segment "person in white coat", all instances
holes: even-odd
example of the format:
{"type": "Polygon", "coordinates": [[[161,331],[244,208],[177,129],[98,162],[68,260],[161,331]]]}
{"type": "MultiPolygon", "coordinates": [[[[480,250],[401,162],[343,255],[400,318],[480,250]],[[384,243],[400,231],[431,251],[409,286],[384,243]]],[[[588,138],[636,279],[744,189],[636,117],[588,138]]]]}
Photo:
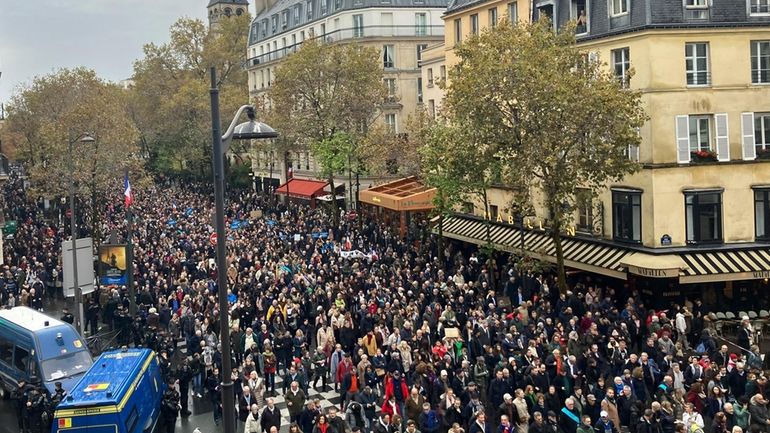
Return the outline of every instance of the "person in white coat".
{"type": "Polygon", "coordinates": [[[261,429],[259,421],[258,422],[259,417],[258,404],[252,404],[250,408],[250,412],[245,422],[244,433],[260,433],[261,429]]]}

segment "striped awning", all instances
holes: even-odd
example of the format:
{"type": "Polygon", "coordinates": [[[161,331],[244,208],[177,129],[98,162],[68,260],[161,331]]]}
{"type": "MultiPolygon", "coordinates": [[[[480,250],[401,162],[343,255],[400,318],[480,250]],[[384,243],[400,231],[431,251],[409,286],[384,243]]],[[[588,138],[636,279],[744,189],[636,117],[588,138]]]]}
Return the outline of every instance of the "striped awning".
{"type": "Polygon", "coordinates": [[[680,254],[687,266],[680,274],[680,283],[692,283],[770,278],[770,248],[755,248],[751,249],[735,249],[731,250],[680,254]]]}
{"type": "MultiPolygon", "coordinates": [[[[562,248],[566,266],[626,280],[626,269],[621,263],[622,259],[632,252],[628,249],[607,245],[593,240],[565,236],[562,240],[562,248]]],[[[517,227],[460,215],[455,215],[444,218],[442,226],[443,236],[479,245],[484,245],[491,243],[496,249],[509,252],[519,252],[522,248],[522,238],[521,231],[517,227]]],[[[537,230],[524,230],[523,249],[529,254],[539,259],[555,263],[556,247],[550,234],[537,230]]],[[[433,233],[439,233],[439,228],[436,224],[433,229],[433,233]]]]}

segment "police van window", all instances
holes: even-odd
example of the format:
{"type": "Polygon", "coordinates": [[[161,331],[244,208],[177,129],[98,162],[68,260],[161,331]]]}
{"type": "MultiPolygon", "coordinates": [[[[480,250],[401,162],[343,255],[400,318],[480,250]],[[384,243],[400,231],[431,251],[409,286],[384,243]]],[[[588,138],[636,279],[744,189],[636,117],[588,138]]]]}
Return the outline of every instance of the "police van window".
{"type": "Polygon", "coordinates": [[[138,421],[138,413],[135,405],[131,411],[125,422],[126,432],[131,433],[133,433],[135,428],[138,421]]]}
{"type": "Polygon", "coordinates": [[[12,365],[13,359],[13,345],[8,341],[4,339],[0,338],[0,360],[8,365],[12,365]]]}
{"type": "Polygon", "coordinates": [[[26,350],[17,346],[15,348],[14,365],[18,370],[23,371],[27,371],[28,365],[28,358],[29,352],[26,350]]]}

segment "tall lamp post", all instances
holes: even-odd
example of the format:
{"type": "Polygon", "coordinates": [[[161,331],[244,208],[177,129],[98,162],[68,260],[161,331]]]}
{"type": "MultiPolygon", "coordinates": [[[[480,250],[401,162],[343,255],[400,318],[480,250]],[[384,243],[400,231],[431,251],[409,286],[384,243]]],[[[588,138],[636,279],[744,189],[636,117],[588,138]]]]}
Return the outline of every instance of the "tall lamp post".
{"type": "Polygon", "coordinates": [[[220,125],[219,92],[217,87],[216,68],[212,67],[210,71],[211,85],[210,93],[211,105],[213,149],[213,169],[215,186],[216,230],[216,237],[217,289],[218,293],[220,328],[220,340],[222,351],[222,382],[221,387],[224,418],[224,433],[235,433],[234,416],[235,410],[233,390],[230,341],[229,332],[226,265],[226,239],[224,215],[224,155],[227,151],[231,140],[236,139],[260,139],[275,138],[278,134],[270,127],[255,120],[255,111],[252,105],[244,105],[240,107],[225,134],[221,136],[220,125]],[[239,118],[246,111],[249,121],[236,125],[239,118]]]}
{"type": "Polygon", "coordinates": [[[92,143],[96,140],[88,133],[83,133],[77,137],[69,140],[68,147],[68,154],[70,178],[69,186],[70,216],[70,225],[72,248],[72,264],[73,286],[75,294],[76,327],[81,334],[81,336],[84,332],[83,319],[82,291],[79,285],[78,276],[77,251],[77,235],[75,209],[75,191],[73,146],[76,142],[87,143],[92,143]]]}

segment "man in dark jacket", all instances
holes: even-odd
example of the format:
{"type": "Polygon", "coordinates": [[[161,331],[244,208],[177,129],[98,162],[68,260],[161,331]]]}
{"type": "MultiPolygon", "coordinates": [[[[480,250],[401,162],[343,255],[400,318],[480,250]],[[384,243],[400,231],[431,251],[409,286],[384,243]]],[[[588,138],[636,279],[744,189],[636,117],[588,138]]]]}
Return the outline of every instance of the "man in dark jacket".
{"type": "Polygon", "coordinates": [[[364,414],[368,420],[369,425],[371,426],[375,419],[377,406],[377,397],[372,391],[371,387],[366,386],[363,392],[359,393],[357,397],[357,401],[361,404],[364,410],[364,414]]]}
{"type": "Polygon", "coordinates": [[[580,415],[574,404],[574,400],[568,397],[565,401],[565,407],[562,408],[559,417],[559,426],[564,433],[576,433],[577,429],[580,424],[580,415]]]}
{"type": "Polygon", "coordinates": [[[492,433],[492,429],[490,425],[486,421],[486,416],[484,412],[480,412],[477,416],[475,421],[470,424],[469,428],[468,433],[492,433]]]}
{"type": "Polygon", "coordinates": [[[281,423],[281,417],[279,409],[275,406],[273,397],[266,400],[266,406],[263,411],[261,416],[260,423],[263,432],[270,432],[270,428],[274,426],[280,431],[281,423]]]}
{"type": "Polygon", "coordinates": [[[660,425],[655,419],[653,415],[653,411],[650,409],[646,409],[643,416],[642,416],[637,425],[636,433],[661,433],[660,425]]]}
{"type": "Polygon", "coordinates": [[[180,408],[180,403],[179,405],[180,398],[179,393],[175,390],[173,381],[169,381],[168,389],[164,393],[161,404],[160,424],[161,426],[160,433],[173,433],[175,428],[176,420],[178,416],[180,408]]]}
{"type": "Polygon", "coordinates": [[[312,433],[317,413],[315,409],[315,403],[312,401],[308,401],[305,407],[299,415],[298,419],[298,423],[303,433],[312,433]]]}

